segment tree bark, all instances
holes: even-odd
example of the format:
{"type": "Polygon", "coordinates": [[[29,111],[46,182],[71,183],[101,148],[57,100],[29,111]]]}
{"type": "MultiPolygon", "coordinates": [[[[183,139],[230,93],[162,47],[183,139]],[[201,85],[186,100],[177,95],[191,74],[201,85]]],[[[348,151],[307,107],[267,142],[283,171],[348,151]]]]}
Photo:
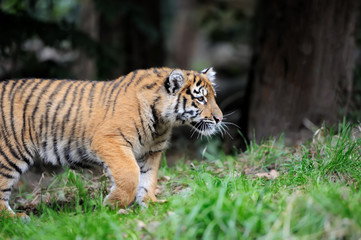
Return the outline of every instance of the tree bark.
{"type": "Polygon", "coordinates": [[[103,1],[97,0],[99,6],[107,5],[105,9],[101,14],[100,19],[100,31],[99,38],[100,42],[108,48],[116,58],[117,62],[112,65],[104,63],[100,63],[100,76],[110,76],[114,78],[132,71],[138,69],[163,66],[165,59],[165,52],[164,35],[162,25],[162,0],[151,1],[143,0],[133,1],[129,0],[115,1],[103,1]]]}
{"type": "Polygon", "coordinates": [[[175,19],[173,26],[173,32],[172,36],[170,40],[171,44],[170,50],[170,61],[172,65],[178,68],[185,69],[189,69],[190,67],[192,58],[195,51],[197,36],[197,32],[196,25],[197,27],[196,13],[197,5],[195,0],[177,0],[175,4],[177,9],[175,19]]]}
{"type": "MultiPolygon", "coordinates": [[[[88,34],[92,38],[97,41],[99,33],[99,16],[96,10],[93,0],[83,0],[81,5],[80,14],[79,25],[79,29],[88,34]]],[[[76,78],[81,79],[88,79],[95,80],[97,72],[96,69],[96,62],[94,58],[90,58],[87,54],[81,51],[78,51],[79,54],[76,62],[73,67],[73,72],[76,78]]]]}
{"type": "Polygon", "coordinates": [[[340,116],[340,111],[347,107],[352,88],[355,42],[354,34],[358,7],[357,1],[351,0],[340,1],[336,0],[260,0],[259,5],[259,29],[256,41],[252,72],[250,79],[252,85],[251,90],[249,115],[248,120],[248,134],[252,137],[255,130],[256,141],[271,136],[279,136],[283,131],[293,143],[298,140],[295,134],[304,128],[304,120],[307,119],[319,126],[324,120],[331,124],[336,122],[340,116]]]}

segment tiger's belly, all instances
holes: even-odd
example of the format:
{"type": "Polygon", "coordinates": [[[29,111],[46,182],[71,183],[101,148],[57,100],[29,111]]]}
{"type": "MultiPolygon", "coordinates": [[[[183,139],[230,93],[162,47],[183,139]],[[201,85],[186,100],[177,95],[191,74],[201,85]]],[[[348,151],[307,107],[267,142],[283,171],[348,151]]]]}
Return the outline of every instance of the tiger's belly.
{"type": "MultiPolygon", "coordinates": [[[[36,147],[38,153],[45,163],[49,163],[55,165],[68,166],[72,168],[85,167],[87,168],[93,166],[93,165],[104,166],[104,163],[91,148],[90,141],[82,141],[76,139],[72,142],[70,144],[67,140],[59,141],[55,144],[43,141],[40,146],[36,147]]],[[[153,153],[161,152],[167,148],[171,133],[164,134],[160,137],[155,138],[150,141],[140,144],[135,145],[133,149],[134,157],[138,163],[143,162],[147,156],[153,153]]]]}
{"type": "Polygon", "coordinates": [[[55,144],[50,144],[42,141],[42,146],[38,147],[38,152],[40,156],[44,161],[45,163],[49,163],[55,165],[70,166],[68,167],[74,168],[83,167],[87,168],[96,165],[103,165],[102,161],[92,150],[90,146],[90,142],[88,141],[81,142],[76,140],[70,143],[64,140],[65,141],[60,141],[55,144]]]}

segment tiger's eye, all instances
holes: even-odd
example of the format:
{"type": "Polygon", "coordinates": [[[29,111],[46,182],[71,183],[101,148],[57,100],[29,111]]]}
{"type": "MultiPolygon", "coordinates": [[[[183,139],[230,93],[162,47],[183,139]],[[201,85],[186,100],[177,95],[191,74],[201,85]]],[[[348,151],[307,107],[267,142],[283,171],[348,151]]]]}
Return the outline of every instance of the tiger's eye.
{"type": "Polygon", "coordinates": [[[201,102],[205,101],[204,100],[204,97],[202,96],[200,97],[198,97],[197,100],[201,102]]]}

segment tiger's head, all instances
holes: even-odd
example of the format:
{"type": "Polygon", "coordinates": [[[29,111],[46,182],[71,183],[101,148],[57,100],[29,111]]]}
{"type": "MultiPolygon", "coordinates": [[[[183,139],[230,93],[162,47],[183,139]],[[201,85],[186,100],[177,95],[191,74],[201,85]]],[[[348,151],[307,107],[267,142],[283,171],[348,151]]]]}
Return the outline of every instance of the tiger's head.
{"type": "Polygon", "coordinates": [[[200,72],[192,71],[173,70],[170,74],[165,82],[165,87],[169,96],[169,107],[166,112],[167,114],[175,125],[179,125],[186,124],[192,126],[194,130],[204,135],[212,135],[220,128],[223,117],[222,112],[218,106],[215,99],[216,94],[213,86],[215,78],[215,73],[212,68],[207,68],[200,72]]]}

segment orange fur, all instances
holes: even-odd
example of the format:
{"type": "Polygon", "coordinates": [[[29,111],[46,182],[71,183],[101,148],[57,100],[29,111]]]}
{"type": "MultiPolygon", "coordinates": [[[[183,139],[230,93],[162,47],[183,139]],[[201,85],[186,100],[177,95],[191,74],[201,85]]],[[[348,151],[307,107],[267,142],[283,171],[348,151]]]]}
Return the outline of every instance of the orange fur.
{"type": "Polygon", "coordinates": [[[153,68],[146,70],[138,70],[112,81],[84,81],[62,80],[30,79],[11,80],[0,83],[0,210],[6,209],[13,214],[8,202],[12,188],[19,178],[33,163],[33,158],[37,153],[44,161],[55,164],[73,166],[102,165],[107,169],[114,183],[112,190],[104,203],[124,208],[134,200],[144,206],[146,201],[156,201],[155,192],[158,170],[162,153],[170,137],[172,127],[183,124],[192,125],[195,131],[209,135],[214,133],[222,120],[222,114],[215,101],[215,94],[211,81],[215,74],[211,68],[202,72],[188,71],[165,68],[153,68]]]}

